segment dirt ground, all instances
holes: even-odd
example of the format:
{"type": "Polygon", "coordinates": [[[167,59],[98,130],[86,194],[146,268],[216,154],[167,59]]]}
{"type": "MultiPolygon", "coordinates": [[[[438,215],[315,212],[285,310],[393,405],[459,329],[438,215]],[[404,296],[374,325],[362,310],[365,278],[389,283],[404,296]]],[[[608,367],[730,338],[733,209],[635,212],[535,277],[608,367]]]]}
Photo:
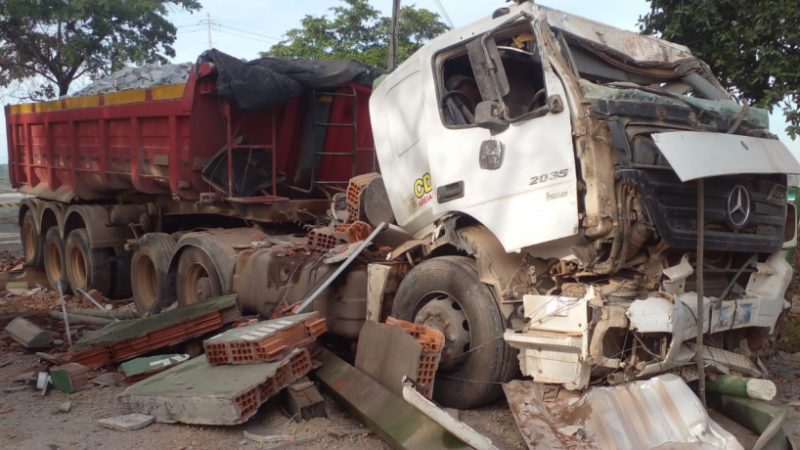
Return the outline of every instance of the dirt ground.
{"type": "MultiPolygon", "coordinates": [[[[130,413],[115,397],[125,388],[124,384],[109,387],[93,386],[70,395],[53,389],[43,396],[34,387],[14,380],[24,375],[37,372],[45,367],[38,356],[24,349],[8,337],[0,333],[0,449],[40,449],[47,450],[105,448],[126,449],[211,449],[230,448],[376,449],[389,448],[382,440],[323,391],[327,417],[296,423],[286,413],[280,396],[272,399],[260,408],[259,413],[242,426],[222,427],[155,424],[139,431],[121,432],[103,428],[96,423],[99,419],[130,413]],[[286,436],[290,441],[265,444],[251,440],[248,436],[286,436]],[[70,402],[69,412],[62,412],[58,408],[70,402]]],[[[55,332],[57,338],[64,340],[63,326],[59,321],[47,317],[47,311],[58,309],[58,296],[51,291],[35,287],[33,281],[27,291],[15,294],[4,289],[6,281],[18,277],[20,261],[18,244],[0,252],[0,330],[15,316],[23,315],[43,327],[55,332]]],[[[800,448],[800,354],[780,350],[764,361],[770,372],[769,377],[778,385],[778,395],[773,403],[788,410],[785,431],[796,447],[800,448]]],[[[459,411],[459,418],[490,438],[500,449],[525,449],[524,444],[505,401],[500,400],[495,404],[475,410],[459,411]]],[[[69,307],[91,307],[88,301],[67,297],[69,307]]],[[[742,436],[732,430],[746,446],[753,443],[752,436],[742,436]]],[[[41,274],[29,273],[26,279],[42,281],[41,274]]],[[[55,354],[66,351],[64,344],[48,352],[55,354]]],[[[78,327],[79,333],[87,329],[78,327]]]]}

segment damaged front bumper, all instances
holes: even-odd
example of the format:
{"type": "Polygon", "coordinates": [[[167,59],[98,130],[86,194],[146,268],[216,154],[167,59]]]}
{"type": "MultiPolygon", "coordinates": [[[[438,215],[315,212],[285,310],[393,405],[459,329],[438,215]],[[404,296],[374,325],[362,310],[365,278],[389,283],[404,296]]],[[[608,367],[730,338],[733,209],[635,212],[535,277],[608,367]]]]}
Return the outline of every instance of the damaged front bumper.
{"type": "MultiPolygon", "coordinates": [[[[668,371],[676,371],[690,381],[695,374],[693,370],[677,370],[693,363],[695,356],[694,346],[687,343],[696,336],[697,294],[684,291],[686,280],[694,271],[686,256],[681,263],[662,271],[666,277],[661,290],[645,298],[631,301],[607,300],[590,286],[584,298],[576,298],[552,295],[524,295],[523,306],[527,324],[521,332],[510,330],[503,335],[507,343],[520,350],[519,357],[522,372],[537,382],[559,384],[570,390],[584,389],[591,379],[605,376],[610,383],[623,382],[668,371]]],[[[783,297],[793,274],[782,250],[772,255],[751,274],[743,293],[735,299],[721,300],[716,297],[704,297],[704,330],[711,335],[749,327],[763,328],[773,333],[779,317],[789,304],[783,297]]],[[[758,369],[747,356],[719,348],[706,347],[704,357],[721,372],[733,369],[744,374],[759,375],[758,369]]]]}

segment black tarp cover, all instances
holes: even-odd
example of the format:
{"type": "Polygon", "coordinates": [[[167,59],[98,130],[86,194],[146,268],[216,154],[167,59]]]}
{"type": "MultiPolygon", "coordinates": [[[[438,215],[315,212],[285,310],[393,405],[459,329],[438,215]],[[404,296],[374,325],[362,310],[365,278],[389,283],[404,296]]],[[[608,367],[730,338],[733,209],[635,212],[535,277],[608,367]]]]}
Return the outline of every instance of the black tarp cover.
{"type": "Polygon", "coordinates": [[[360,62],[301,59],[289,59],[266,57],[246,62],[215,49],[211,49],[200,55],[198,62],[213,62],[218,70],[217,85],[217,93],[244,110],[268,109],[282,104],[306,90],[337,87],[350,81],[371,87],[374,80],[384,72],[380,69],[360,62]]]}

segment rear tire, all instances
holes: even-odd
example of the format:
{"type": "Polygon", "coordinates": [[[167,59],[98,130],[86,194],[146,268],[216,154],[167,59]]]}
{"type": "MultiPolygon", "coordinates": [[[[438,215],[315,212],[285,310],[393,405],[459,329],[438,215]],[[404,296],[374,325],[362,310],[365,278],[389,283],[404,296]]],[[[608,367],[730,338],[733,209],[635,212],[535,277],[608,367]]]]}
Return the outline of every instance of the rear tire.
{"type": "Polygon", "coordinates": [[[404,278],[400,284],[394,300],[392,315],[400,319],[424,324],[439,329],[445,336],[445,346],[434,386],[434,399],[442,405],[460,409],[467,409],[483,405],[496,399],[502,394],[501,383],[511,380],[517,369],[516,353],[502,338],[506,325],[493,294],[489,287],[481,282],[473,260],[463,257],[447,256],[427,260],[414,267],[404,278]]]}
{"type": "Polygon", "coordinates": [[[44,244],[43,261],[46,275],[51,287],[58,292],[60,284],[62,294],[66,294],[70,292],[70,286],[66,276],[65,265],[65,252],[64,243],[58,231],[57,227],[51,227],[46,231],[44,244]]]}
{"type": "Polygon", "coordinates": [[[180,254],[177,268],[176,291],[179,307],[184,307],[199,303],[222,295],[222,284],[216,269],[208,256],[200,249],[196,247],[187,247],[180,254]]]}
{"type": "Polygon", "coordinates": [[[108,249],[91,249],[88,233],[86,229],[81,228],[71,231],[68,236],[65,247],[65,259],[66,276],[73,291],[77,293],[79,289],[87,293],[91,290],[96,290],[105,297],[110,297],[111,289],[111,272],[108,249]]]}
{"type": "Polygon", "coordinates": [[[43,268],[43,259],[44,237],[36,230],[33,210],[28,209],[24,215],[21,223],[20,232],[24,258],[25,263],[28,267],[39,268],[43,268]]]}
{"type": "Polygon", "coordinates": [[[169,273],[170,261],[175,248],[175,241],[171,236],[165,233],[148,233],[140,241],[139,246],[133,256],[131,263],[131,286],[136,307],[140,315],[155,314],[168,305],[174,293],[174,284],[169,273]]]}

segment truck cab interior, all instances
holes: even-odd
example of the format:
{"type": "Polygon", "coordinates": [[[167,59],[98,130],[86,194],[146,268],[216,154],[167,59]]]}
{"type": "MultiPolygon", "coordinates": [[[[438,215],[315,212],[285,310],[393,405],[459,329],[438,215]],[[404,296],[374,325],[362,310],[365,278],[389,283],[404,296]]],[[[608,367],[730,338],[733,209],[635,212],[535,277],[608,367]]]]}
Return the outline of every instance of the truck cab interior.
{"type": "MultiPolygon", "coordinates": [[[[499,54],[508,82],[509,89],[502,98],[506,108],[506,117],[512,120],[520,119],[532,111],[546,105],[547,99],[541,57],[533,35],[528,27],[516,27],[511,30],[503,30],[491,38],[499,54]]],[[[479,63],[468,51],[468,42],[446,50],[437,59],[437,79],[439,91],[440,106],[444,123],[449,127],[455,128],[476,126],[475,111],[478,104],[484,101],[493,100],[480,90],[473,67],[479,63]]]]}

